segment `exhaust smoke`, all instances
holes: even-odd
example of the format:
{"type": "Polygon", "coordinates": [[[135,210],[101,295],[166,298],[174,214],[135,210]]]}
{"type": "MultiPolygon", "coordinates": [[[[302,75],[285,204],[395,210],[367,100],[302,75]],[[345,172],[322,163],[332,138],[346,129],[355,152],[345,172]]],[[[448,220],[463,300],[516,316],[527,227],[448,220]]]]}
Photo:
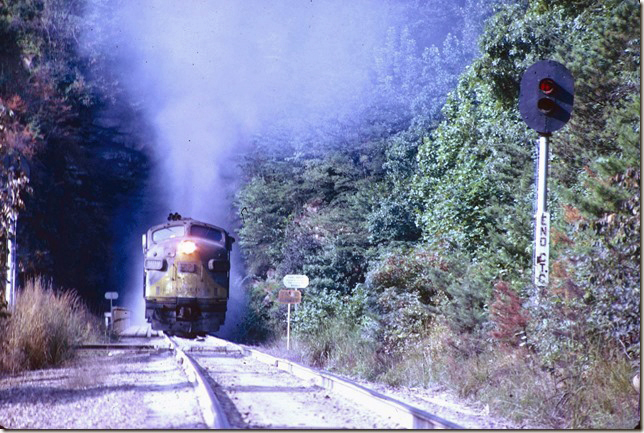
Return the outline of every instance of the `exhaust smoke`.
{"type": "MultiPolygon", "coordinates": [[[[358,108],[363,93],[369,88],[374,49],[383,41],[394,17],[389,4],[366,1],[204,1],[166,1],[124,2],[103,6],[97,1],[92,12],[97,18],[98,29],[84,37],[101,46],[115,74],[127,89],[131,103],[141,111],[151,127],[150,140],[156,162],[149,179],[148,194],[157,201],[138,213],[136,228],[128,231],[127,251],[121,251],[128,286],[122,290],[125,306],[133,311],[132,322],[143,322],[141,235],[149,226],[163,222],[171,212],[218,225],[234,234],[239,220],[231,201],[241,175],[235,161],[249,146],[253,137],[272,128],[277,118],[288,119],[286,126],[296,131],[314,126],[311,119],[348,117],[358,108]]],[[[245,302],[241,281],[246,278],[238,244],[233,247],[229,311],[220,335],[230,336],[242,315],[245,302]]],[[[125,212],[138,212],[134,207],[121,213],[126,220],[125,212]]]]}

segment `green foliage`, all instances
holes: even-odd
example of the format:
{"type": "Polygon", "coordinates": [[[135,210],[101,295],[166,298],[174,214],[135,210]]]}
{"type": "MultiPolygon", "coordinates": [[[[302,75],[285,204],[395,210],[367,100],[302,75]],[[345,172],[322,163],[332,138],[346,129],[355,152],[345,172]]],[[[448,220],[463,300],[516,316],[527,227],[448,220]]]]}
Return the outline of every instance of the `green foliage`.
{"type": "Polygon", "coordinates": [[[487,248],[508,257],[499,265],[501,272],[519,261],[519,268],[526,267],[530,257],[525,246],[529,241],[532,200],[532,152],[529,144],[532,136],[528,134],[515,106],[520,69],[526,66],[526,53],[521,54],[523,32],[517,32],[515,19],[518,6],[513,6],[497,14],[488,24],[488,32],[483,35],[482,45],[485,54],[470,65],[451,94],[443,110],[445,120],[418,149],[418,169],[412,184],[414,197],[423,204],[423,210],[418,214],[417,222],[422,229],[424,239],[431,242],[444,241],[455,248],[462,248],[473,254],[487,248]],[[503,35],[503,41],[494,41],[495,35],[503,35]],[[513,55],[508,57],[508,45],[512,46],[513,55]]]}
{"type": "Polygon", "coordinates": [[[399,291],[416,292],[423,303],[436,307],[444,300],[443,289],[447,284],[449,267],[435,253],[424,248],[411,249],[407,248],[399,248],[387,253],[379,259],[368,275],[367,284],[372,290],[379,291],[390,288],[399,291]]]}
{"type": "MultiPolygon", "coordinates": [[[[369,299],[366,291],[362,287],[358,287],[352,295],[342,295],[335,291],[310,289],[305,290],[302,303],[298,307],[292,319],[293,335],[301,343],[306,343],[306,358],[314,365],[331,367],[336,366],[345,371],[349,371],[358,364],[365,366],[365,359],[359,359],[356,354],[363,356],[374,352],[375,335],[378,329],[376,321],[369,312],[369,299]]],[[[361,373],[367,373],[364,369],[361,373]]]]}
{"type": "Polygon", "coordinates": [[[470,263],[465,265],[453,264],[451,268],[451,283],[446,290],[451,300],[444,306],[443,310],[448,326],[457,333],[461,334],[465,337],[462,342],[466,351],[471,349],[476,352],[480,351],[480,347],[485,341],[479,341],[487,330],[488,318],[488,306],[491,298],[494,274],[481,263],[470,263]],[[468,347],[473,343],[475,347],[468,347]]]}
{"type": "MultiPolygon", "coordinates": [[[[575,109],[570,125],[552,139],[554,157],[550,191],[550,207],[556,225],[568,235],[554,240],[553,257],[569,261],[572,277],[563,285],[584,287],[590,307],[586,312],[595,319],[581,328],[588,333],[598,322],[605,333],[619,334],[623,344],[638,344],[639,274],[639,127],[638,98],[634,98],[639,58],[634,48],[639,46],[637,31],[639,20],[633,10],[634,2],[612,2],[585,6],[579,2],[572,7],[556,2],[506,5],[489,21],[481,42],[485,54],[470,66],[449,98],[443,112],[446,119],[419,148],[417,173],[413,181],[414,197],[424,205],[417,218],[425,240],[470,252],[482,272],[490,273],[491,279],[502,278],[519,288],[530,276],[533,153],[529,144],[535,140],[518,115],[516,105],[519,74],[533,61],[543,57],[556,58],[571,67],[577,83],[575,109]],[[561,223],[562,205],[581,209],[588,218],[574,228],[561,223]],[[583,174],[584,165],[592,179],[583,174]]],[[[483,305],[487,299],[481,295],[476,302],[464,299],[451,305],[483,305]]],[[[468,292],[485,293],[490,284],[482,282],[482,287],[468,292]]],[[[460,331],[470,331],[473,327],[465,324],[460,331]]],[[[463,311],[452,314],[453,318],[465,315],[463,311]]]]}
{"type": "Polygon", "coordinates": [[[614,132],[616,141],[622,145],[622,154],[608,157],[599,157],[580,178],[583,194],[576,200],[580,211],[572,212],[573,207],[568,205],[571,226],[569,232],[574,241],[561,256],[570,270],[562,279],[566,284],[578,287],[588,308],[589,319],[588,328],[614,339],[635,359],[639,358],[640,322],[640,213],[639,118],[639,98],[635,98],[632,104],[621,110],[616,110],[614,119],[610,121],[604,133],[614,132]]]}
{"type": "MultiPolygon", "coordinates": [[[[418,218],[427,240],[444,240],[454,248],[465,246],[476,260],[478,272],[468,272],[479,284],[460,284],[447,291],[453,297],[445,316],[461,337],[453,344],[463,355],[485,349],[479,336],[474,346],[464,344],[492,319],[497,333],[504,328],[507,338],[517,323],[499,323],[499,304],[495,304],[488,319],[485,312],[489,296],[484,295],[496,277],[508,278],[516,288],[526,285],[529,274],[531,195],[530,175],[533,165],[528,152],[513,144],[533,141],[515,113],[519,73],[530,63],[550,51],[571,68],[577,80],[575,107],[571,123],[553,138],[550,205],[556,230],[552,231],[552,275],[549,293],[532,293],[529,303],[522,306],[516,300],[505,306],[505,310],[527,309],[530,317],[525,324],[526,341],[537,356],[537,362],[549,366],[563,384],[558,405],[578,414],[571,418],[559,410],[560,423],[589,427],[603,410],[585,398],[591,385],[584,383],[590,371],[611,359],[623,365],[619,352],[638,369],[639,363],[640,294],[639,127],[639,98],[633,84],[639,82],[637,53],[639,20],[633,2],[606,2],[589,7],[568,8],[562,4],[507,5],[491,22],[483,38],[484,56],[472,65],[472,75],[466,74],[444,109],[447,121],[439,126],[428,145],[419,149],[419,174],[415,180],[416,193],[426,206],[418,218]],[[484,278],[477,277],[479,272],[489,274],[484,278]],[[603,347],[610,351],[588,350],[603,347]],[[492,136],[501,146],[487,139],[492,136]]],[[[629,389],[607,391],[619,401],[629,389]]],[[[603,387],[598,379],[592,386],[603,387]]],[[[484,382],[492,381],[486,373],[484,382]]],[[[611,408],[620,405],[612,400],[611,408]]]]}
{"type": "Polygon", "coordinates": [[[247,290],[248,296],[248,302],[245,315],[239,326],[238,335],[241,340],[251,344],[261,342],[272,341],[282,328],[282,316],[279,310],[279,304],[276,302],[278,290],[282,287],[279,283],[274,281],[257,281],[249,285],[247,290]]]}
{"type": "Polygon", "coordinates": [[[237,198],[239,208],[248,210],[244,213],[245,222],[240,232],[240,246],[249,265],[248,270],[253,274],[264,276],[273,263],[278,263],[281,258],[281,242],[289,213],[292,203],[281,194],[285,188],[283,183],[276,181],[268,181],[260,177],[251,180],[237,198]]]}
{"type": "Polygon", "coordinates": [[[578,293],[583,299],[585,313],[588,317],[587,332],[608,339],[623,349],[635,365],[639,365],[640,341],[640,241],[640,121],[639,70],[640,22],[636,2],[612,2],[579,16],[578,22],[587,31],[576,33],[571,57],[578,84],[574,117],[557,153],[559,157],[553,171],[558,181],[565,222],[559,226],[569,241],[561,243],[561,264],[565,270],[560,277],[559,285],[578,293]]]}
{"type": "MultiPolygon", "coordinates": [[[[476,25],[465,26],[462,34],[446,36],[441,45],[421,49],[416,24],[392,29],[376,56],[374,104],[359,115],[369,123],[343,142],[334,135],[287,136],[284,154],[249,171],[250,177],[265,177],[266,169],[287,160],[298,167],[295,172],[271,172],[271,181],[280,182],[279,201],[286,210],[274,239],[278,273],[301,272],[314,277],[298,314],[298,335],[304,336],[316,364],[337,365],[353,347],[367,359],[358,369],[370,365],[374,376],[392,383],[417,384],[435,380],[450,384],[461,393],[489,401],[490,407],[555,428],[625,426],[636,419],[636,402],[627,383],[630,373],[639,369],[640,343],[640,208],[639,15],[636,1],[544,1],[502,3],[488,21],[479,43],[480,55],[464,69],[464,64],[478,54],[472,40],[476,25]],[[517,110],[520,74],[533,62],[549,57],[568,66],[576,80],[575,106],[570,123],[552,137],[548,205],[552,218],[550,287],[539,291],[531,283],[534,199],[535,133],[527,128],[517,110]]],[[[345,135],[349,128],[337,125],[329,130],[345,135]]],[[[426,18],[419,8],[420,24],[426,18]]]]}
{"type": "Polygon", "coordinates": [[[289,127],[289,118],[277,118],[273,128],[255,139],[256,149],[246,155],[242,164],[247,177],[236,198],[237,209],[246,209],[240,239],[249,272],[263,279],[274,269],[277,274],[302,273],[309,275],[311,287],[350,294],[356,285],[364,282],[369,262],[391,243],[417,241],[421,233],[415,222],[414,210],[419,204],[409,193],[409,183],[416,169],[416,155],[419,143],[426,137],[426,128],[435,126],[448,91],[454,85],[461,70],[477,52],[475,40],[482,24],[481,17],[490,13],[489,2],[467,2],[467,8],[461,8],[450,2],[440,2],[443,6],[417,3],[410,11],[403,4],[401,11],[415,15],[409,27],[391,28],[381,48],[375,53],[373,94],[365,99],[362,111],[349,118],[337,120],[314,119],[318,123],[307,129],[289,127]],[[437,9],[461,23],[458,34],[437,35],[438,45],[418,46],[417,41],[428,40],[428,22],[435,23],[437,9]]]}
{"type": "Polygon", "coordinates": [[[433,322],[439,306],[446,302],[445,289],[450,278],[448,266],[434,253],[422,248],[412,249],[398,248],[380,257],[368,274],[366,284],[369,290],[374,294],[379,321],[382,331],[382,349],[386,354],[399,355],[422,339],[433,322]]]}

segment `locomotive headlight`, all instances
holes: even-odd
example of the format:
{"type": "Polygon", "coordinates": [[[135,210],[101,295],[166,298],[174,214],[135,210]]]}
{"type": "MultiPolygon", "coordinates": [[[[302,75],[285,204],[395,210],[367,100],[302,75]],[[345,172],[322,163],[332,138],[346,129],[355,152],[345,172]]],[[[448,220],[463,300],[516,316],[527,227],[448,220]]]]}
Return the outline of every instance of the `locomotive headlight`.
{"type": "Polygon", "coordinates": [[[191,254],[195,252],[197,248],[195,243],[191,241],[182,241],[178,246],[177,251],[182,254],[191,254]]]}

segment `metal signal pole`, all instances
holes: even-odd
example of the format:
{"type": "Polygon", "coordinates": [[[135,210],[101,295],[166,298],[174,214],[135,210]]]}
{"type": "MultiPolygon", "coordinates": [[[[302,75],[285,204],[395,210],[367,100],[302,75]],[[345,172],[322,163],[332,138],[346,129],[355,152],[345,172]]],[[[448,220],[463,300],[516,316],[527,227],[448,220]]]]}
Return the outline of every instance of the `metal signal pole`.
{"type": "MultiPolygon", "coordinates": [[[[17,213],[13,208],[9,214],[9,229],[7,233],[7,270],[5,294],[5,299],[8,305],[9,311],[13,311],[16,300],[15,292],[16,266],[16,244],[17,222],[17,213]]],[[[12,204],[14,204],[16,200],[15,194],[16,193],[13,187],[13,173],[9,172],[9,183],[10,193],[12,197],[12,204]]]]}
{"type": "Polygon", "coordinates": [[[549,134],[540,134],[538,145],[538,162],[537,185],[537,208],[535,218],[536,222],[535,227],[535,243],[534,266],[534,283],[538,286],[547,286],[549,279],[549,241],[550,215],[547,209],[547,183],[548,167],[549,145],[549,134]]]}

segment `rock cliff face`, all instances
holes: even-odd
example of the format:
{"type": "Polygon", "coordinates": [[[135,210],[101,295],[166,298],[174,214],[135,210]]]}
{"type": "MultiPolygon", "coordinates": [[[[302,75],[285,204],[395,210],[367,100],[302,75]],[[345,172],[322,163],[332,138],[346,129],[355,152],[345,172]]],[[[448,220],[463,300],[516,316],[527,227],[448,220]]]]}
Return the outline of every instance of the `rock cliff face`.
{"type": "Polygon", "coordinates": [[[56,285],[77,290],[93,309],[99,311],[104,309],[104,291],[122,291],[139,255],[140,232],[145,231],[147,211],[154,211],[151,187],[147,181],[150,171],[149,136],[138,114],[128,104],[117,102],[94,112],[84,113],[73,128],[74,136],[63,139],[52,139],[32,162],[31,183],[34,193],[26,199],[27,205],[19,220],[19,258],[22,281],[36,274],[51,275],[56,285]]]}

